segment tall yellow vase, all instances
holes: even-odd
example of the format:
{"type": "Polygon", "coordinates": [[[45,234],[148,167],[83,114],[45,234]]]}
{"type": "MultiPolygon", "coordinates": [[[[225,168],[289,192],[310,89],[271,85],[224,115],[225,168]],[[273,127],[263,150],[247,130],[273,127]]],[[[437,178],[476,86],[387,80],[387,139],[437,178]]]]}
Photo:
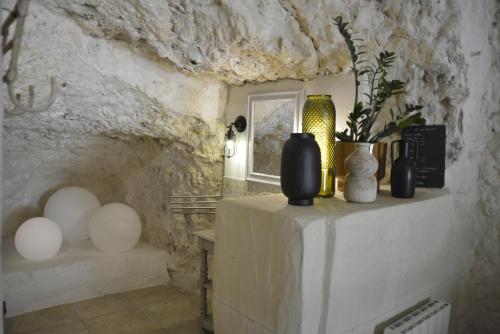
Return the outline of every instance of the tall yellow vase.
{"type": "Polygon", "coordinates": [[[336,111],[330,95],[308,95],[303,109],[302,122],[303,133],[313,133],[320,148],[321,154],[321,188],[318,196],[323,197],[330,197],[334,195],[335,191],[335,123],[336,111]]]}

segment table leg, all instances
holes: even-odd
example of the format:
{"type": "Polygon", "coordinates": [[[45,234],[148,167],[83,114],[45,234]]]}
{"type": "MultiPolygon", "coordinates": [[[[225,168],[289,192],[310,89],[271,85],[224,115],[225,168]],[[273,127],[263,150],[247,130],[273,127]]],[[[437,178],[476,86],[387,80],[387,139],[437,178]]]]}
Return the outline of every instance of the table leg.
{"type": "Polygon", "coordinates": [[[200,276],[200,314],[202,319],[206,319],[208,316],[207,295],[208,273],[208,264],[207,266],[208,258],[208,253],[206,249],[202,249],[201,252],[200,276]]]}

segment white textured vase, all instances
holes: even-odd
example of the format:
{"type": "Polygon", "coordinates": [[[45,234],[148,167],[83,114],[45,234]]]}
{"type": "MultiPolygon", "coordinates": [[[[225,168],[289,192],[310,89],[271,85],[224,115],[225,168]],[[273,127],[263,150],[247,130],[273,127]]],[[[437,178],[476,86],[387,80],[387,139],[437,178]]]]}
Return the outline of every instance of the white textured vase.
{"type": "Polygon", "coordinates": [[[354,152],[346,158],[346,169],[348,173],[345,178],[344,193],[344,197],[348,202],[361,203],[370,203],[375,201],[377,194],[377,180],[374,175],[378,168],[378,163],[375,157],[370,152],[371,143],[356,143],[356,148],[354,152]]]}

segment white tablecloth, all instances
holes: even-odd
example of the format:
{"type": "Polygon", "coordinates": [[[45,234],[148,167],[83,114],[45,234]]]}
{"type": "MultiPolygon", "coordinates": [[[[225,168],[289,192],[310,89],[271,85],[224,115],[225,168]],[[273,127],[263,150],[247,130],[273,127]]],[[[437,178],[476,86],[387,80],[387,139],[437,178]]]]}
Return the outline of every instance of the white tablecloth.
{"type": "Polygon", "coordinates": [[[350,204],[341,199],[341,194],[329,199],[315,199],[315,206],[305,207],[290,206],[283,195],[265,195],[222,200],[217,207],[213,302],[215,333],[220,334],[258,334],[262,333],[303,334],[372,333],[375,325],[427,297],[450,298],[458,268],[457,249],[457,232],[453,222],[453,207],[450,194],[445,190],[430,190],[418,189],[414,198],[409,200],[391,198],[387,191],[379,195],[374,204],[350,204]]]}

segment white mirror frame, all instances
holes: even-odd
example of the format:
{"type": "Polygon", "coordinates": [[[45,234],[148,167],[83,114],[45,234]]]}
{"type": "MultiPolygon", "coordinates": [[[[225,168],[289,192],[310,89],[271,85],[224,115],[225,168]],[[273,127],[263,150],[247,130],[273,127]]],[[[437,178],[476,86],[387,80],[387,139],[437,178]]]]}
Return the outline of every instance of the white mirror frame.
{"type": "Polygon", "coordinates": [[[294,121],[293,132],[301,132],[302,126],[302,104],[304,100],[304,90],[299,90],[297,91],[291,91],[260,94],[252,94],[248,96],[248,116],[247,147],[246,181],[252,181],[276,185],[280,185],[280,175],[272,175],[254,172],[253,170],[254,144],[254,126],[253,122],[254,118],[254,102],[259,101],[283,99],[292,99],[295,101],[294,114],[294,121]]]}

